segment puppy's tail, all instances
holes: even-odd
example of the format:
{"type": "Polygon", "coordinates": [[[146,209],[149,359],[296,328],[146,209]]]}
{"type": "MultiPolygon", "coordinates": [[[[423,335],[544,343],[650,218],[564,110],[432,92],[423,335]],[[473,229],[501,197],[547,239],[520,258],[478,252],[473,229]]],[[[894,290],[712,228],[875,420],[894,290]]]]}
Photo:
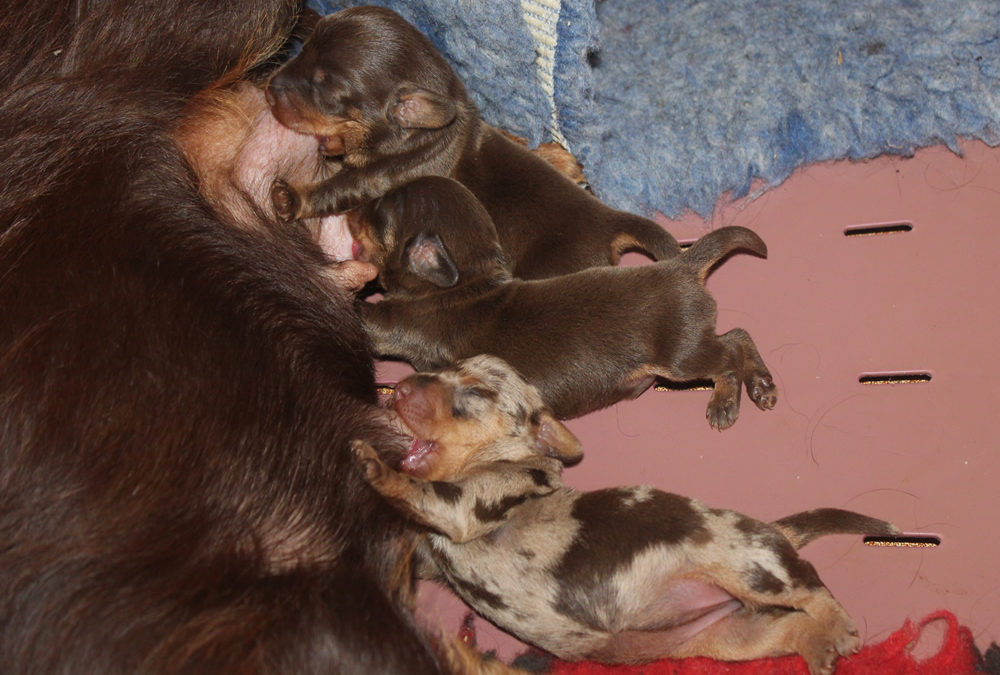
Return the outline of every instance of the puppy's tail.
{"type": "Polygon", "coordinates": [[[900,534],[900,530],[888,522],[846,510],[831,508],[819,508],[788,516],[776,521],[771,524],[785,535],[797,550],[818,537],[835,534],[854,534],[880,536],[890,536],[900,534]]]}
{"type": "Polygon", "coordinates": [[[737,250],[745,250],[762,257],[767,257],[767,246],[758,235],[749,229],[738,226],[727,226],[712,231],[704,235],[696,241],[680,255],[681,260],[696,271],[700,280],[704,281],[710,270],[726,257],[737,250]]]}
{"type": "Polygon", "coordinates": [[[616,223],[619,230],[612,244],[613,252],[615,259],[630,251],[638,251],[644,253],[656,261],[660,261],[673,258],[681,253],[681,247],[673,236],[661,226],[651,220],[636,215],[622,212],[616,223]]]}

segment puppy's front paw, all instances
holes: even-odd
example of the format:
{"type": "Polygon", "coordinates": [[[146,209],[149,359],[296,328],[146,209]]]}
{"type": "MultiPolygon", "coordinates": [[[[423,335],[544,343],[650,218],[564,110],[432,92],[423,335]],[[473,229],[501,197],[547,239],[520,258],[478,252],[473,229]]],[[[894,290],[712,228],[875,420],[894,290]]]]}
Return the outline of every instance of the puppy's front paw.
{"type": "Polygon", "coordinates": [[[710,425],[720,431],[728,428],[734,424],[739,415],[740,399],[740,383],[734,374],[725,374],[715,380],[713,393],[708,405],[706,415],[710,425]]]}
{"type": "Polygon", "coordinates": [[[355,459],[369,482],[374,482],[381,476],[383,465],[374,448],[369,444],[362,440],[353,440],[351,443],[351,449],[355,459]]]}
{"type": "Polygon", "coordinates": [[[277,179],[272,186],[271,191],[271,198],[273,207],[278,218],[285,222],[289,222],[296,219],[300,210],[301,201],[293,189],[286,182],[277,179]]]}

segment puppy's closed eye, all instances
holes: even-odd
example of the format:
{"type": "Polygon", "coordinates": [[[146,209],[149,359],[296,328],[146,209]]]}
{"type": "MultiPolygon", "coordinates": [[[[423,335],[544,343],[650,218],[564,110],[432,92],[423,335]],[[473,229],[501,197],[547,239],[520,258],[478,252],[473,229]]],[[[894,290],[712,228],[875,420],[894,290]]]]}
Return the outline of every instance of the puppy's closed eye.
{"type": "Polygon", "coordinates": [[[452,414],[454,418],[481,418],[485,412],[494,407],[498,397],[498,393],[491,389],[480,386],[457,389],[453,397],[452,414]]]}
{"type": "Polygon", "coordinates": [[[481,399],[492,402],[495,402],[498,398],[498,394],[495,390],[480,386],[473,386],[462,390],[465,395],[481,399]]]}

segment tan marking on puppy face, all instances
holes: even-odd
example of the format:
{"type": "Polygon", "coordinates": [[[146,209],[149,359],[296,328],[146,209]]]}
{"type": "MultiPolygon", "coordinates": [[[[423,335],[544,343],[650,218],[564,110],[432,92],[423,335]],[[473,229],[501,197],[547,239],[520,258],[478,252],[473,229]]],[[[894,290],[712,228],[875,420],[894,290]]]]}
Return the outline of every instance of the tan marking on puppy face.
{"type": "Polygon", "coordinates": [[[456,365],[433,374],[419,373],[404,379],[397,385],[394,406],[404,423],[417,438],[434,444],[425,465],[420,468],[420,476],[429,480],[455,479],[475,466],[500,461],[518,462],[540,455],[554,456],[567,463],[577,461],[581,455],[580,443],[548,410],[537,391],[504,361],[487,354],[460,361],[456,365]]]}
{"type": "Polygon", "coordinates": [[[373,264],[380,269],[384,268],[387,253],[395,244],[395,233],[391,231],[385,231],[383,241],[375,234],[370,218],[370,209],[362,208],[346,213],[348,227],[352,236],[360,245],[357,259],[373,264]]]}
{"type": "Polygon", "coordinates": [[[361,112],[353,108],[345,111],[345,115],[325,115],[313,106],[305,104],[294,90],[283,90],[277,99],[272,93],[271,112],[281,124],[298,133],[319,137],[321,153],[329,157],[343,157],[346,163],[358,166],[364,153],[368,131],[361,112]]]}

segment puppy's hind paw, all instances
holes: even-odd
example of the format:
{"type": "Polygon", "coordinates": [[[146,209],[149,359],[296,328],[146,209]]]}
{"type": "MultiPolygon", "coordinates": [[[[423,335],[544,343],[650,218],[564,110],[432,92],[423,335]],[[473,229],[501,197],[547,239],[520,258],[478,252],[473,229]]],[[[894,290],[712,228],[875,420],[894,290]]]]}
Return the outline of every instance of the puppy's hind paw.
{"type": "Polygon", "coordinates": [[[806,660],[810,675],[831,675],[835,672],[839,656],[835,650],[830,650],[820,655],[812,656],[812,658],[806,656],[806,660]]]}
{"type": "Polygon", "coordinates": [[[756,372],[749,375],[746,380],[746,386],[749,398],[762,410],[770,410],[775,407],[777,400],[777,388],[771,375],[765,372],[756,372]]]}
{"type": "Polygon", "coordinates": [[[728,374],[716,379],[713,393],[708,405],[706,415],[710,426],[721,431],[732,426],[738,417],[740,405],[740,390],[739,381],[733,374],[728,374]]]}
{"type": "Polygon", "coordinates": [[[275,213],[279,219],[285,222],[289,222],[295,220],[298,216],[301,204],[297,194],[288,184],[280,180],[276,180],[272,186],[271,191],[271,200],[275,213]]]}
{"type": "Polygon", "coordinates": [[[735,422],[738,417],[739,411],[739,407],[738,402],[727,402],[709,406],[706,413],[710,426],[721,431],[731,427],[735,422]]]}
{"type": "Polygon", "coordinates": [[[856,637],[845,641],[839,640],[833,643],[827,643],[822,648],[803,655],[807,663],[811,675],[832,675],[837,669],[838,662],[841,657],[849,656],[859,651],[860,643],[856,637]]]}
{"type": "Polygon", "coordinates": [[[802,654],[808,664],[811,675],[830,675],[835,672],[839,658],[853,655],[860,650],[861,643],[857,630],[852,622],[845,617],[842,621],[837,621],[827,632],[813,637],[807,648],[802,654]]]}
{"type": "Polygon", "coordinates": [[[837,628],[832,636],[833,644],[834,648],[840,656],[849,656],[860,651],[861,645],[861,641],[858,630],[851,619],[845,617],[837,628]]]}

